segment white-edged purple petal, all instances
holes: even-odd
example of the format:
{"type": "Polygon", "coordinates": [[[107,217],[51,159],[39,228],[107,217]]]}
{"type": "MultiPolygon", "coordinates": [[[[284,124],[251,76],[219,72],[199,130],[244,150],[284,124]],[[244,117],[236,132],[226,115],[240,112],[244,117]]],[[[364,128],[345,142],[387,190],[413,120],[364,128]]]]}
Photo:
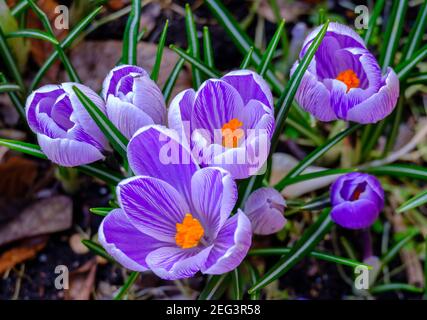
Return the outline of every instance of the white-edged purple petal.
{"type": "Polygon", "coordinates": [[[145,260],[147,256],[150,252],[168,244],[157,240],[143,233],[132,225],[129,220],[129,219],[122,209],[114,209],[104,218],[99,228],[98,235],[99,242],[110,255],[125,268],[135,271],[145,271],[149,269],[145,260]]]}
{"type": "Polygon", "coordinates": [[[261,102],[268,107],[272,114],[274,110],[274,106],[273,97],[271,91],[266,81],[258,74],[250,70],[237,70],[228,73],[221,78],[221,80],[225,81],[233,86],[239,93],[245,105],[251,100],[257,100],[261,102]]]}
{"type": "Polygon", "coordinates": [[[212,248],[212,246],[202,249],[198,248],[188,249],[184,249],[176,247],[166,247],[157,249],[149,254],[146,259],[148,265],[153,272],[162,279],[169,280],[173,280],[187,278],[194,276],[198,272],[205,262],[212,248]]]}
{"type": "Polygon", "coordinates": [[[190,188],[191,184],[191,179],[195,171],[199,168],[188,149],[181,144],[178,134],[174,131],[158,125],[144,127],[137,131],[130,141],[128,147],[128,159],[131,168],[136,175],[145,175],[154,177],[165,181],[172,185],[190,204],[191,198],[190,188]]]}
{"type": "Polygon", "coordinates": [[[57,138],[53,139],[43,134],[37,134],[38,142],[44,154],[53,162],[65,167],[72,167],[87,164],[104,159],[103,155],[97,148],[90,144],[66,138],[57,138]]]}
{"type": "MultiPolygon", "coordinates": [[[[322,121],[332,121],[338,119],[332,108],[330,102],[330,94],[324,84],[316,79],[316,76],[307,70],[304,74],[297,91],[295,98],[299,105],[306,111],[312,114],[317,118],[322,121]]],[[[292,68],[291,75],[293,74],[298,66],[298,62],[296,62],[292,68]]]]}
{"type": "Polygon", "coordinates": [[[220,229],[228,218],[236,203],[238,195],[236,184],[229,173],[223,169],[211,167],[212,168],[204,168],[199,170],[193,175],[191,183],[192,201],[196,216],[204,227],[205,233],[208,242],[216,237],[220,229]]]}
{"type": "Polygon", "coordinates": [[[190,213],[189,207],[182,196],[170,185],[166,182],[156,178],[145,176],[136,176],[122,181],[117,187],[117,197],[121,207],[129,218],[130,222],[138,229],[142,232],[158,240],[175,244],[176,224],[181,223],[186,213],[190,213]]]}
{"type": "Polygon", "coordinates": [[[379,89],[378,93],[373,94],[370,98],[356,105],[347,112],[346,120],[364,124],[371,123],[375,123],[383,119],[391,113],[395,107],[399,96],[399,80],[394,71],[389,67],[386,73],[383,86],[379,89]]]}
{"type": "Polygon", "coordinates": [[[137,66],[131,65],[121,65],[112,69],[104,80],[103,85],[102,93],[102,97],[107,100],[109,94],[116,95],[117,91],[117,87],[121,79],[129,74],[133,74],[148,75],[146,71],[142,68],[137,66]]]}
{"type": "Polygon", "coordinates": [[[155,124],[166,124],[166,107],[164,98],[162,93],[156,83],[147,76],[139,76],[134,79],[133,88],[133,99],[132,103],[141,110],[148,115],[149,115],[155,124]]]}
{"type": "Polygon", "coordinates": [[[196,92],[192,89],[186,89],[174,97],[170,104],[168,111],[168,127],[174,130],[182,137],[189,139],[192,134],[186,132],[191,130],[190,123],[196,92]]]}
{"type": "Polygon", "coordinates": [[[220,129],[240,112],[244,106],[242,99],[236,89],[225,81],[213,79],[211,79],[204,82],[196,94],[192,118],[192,130],[197,129],[208,129],[212,134],[216,130],[220,129]]]}
{"type": "Polygon", "coordinates": [[[104,148],[108,148],[108,140],[99,128],[78,98],[73,89],[74,86],[81,90],[99,109],[101,112],[106,113],[105,104],[104,100],[95,92],[88,87],[77,83],[67,82],[69,83],[62,83],[62,87],[68,96],[70,100],[73,109],[73,113],[71,114],[70,119],[73,123],[79,124],[83,128],[85,132],[95,140],[104,148]]]}
{"type": "MultiPolygon", "coordinates": [[[[363,40],[354,30],[347,26],[334,22],[330,22],[326,33],[325,37],[331,36],[337,39],[340,44],[342,48],[347,47],[352,47],[367,48],[363,40]]],[[[308,49],[311,43],[320,31],[323,25],[316,27],[313,31],[309,33],[304,42],[302,52],[301,50],[300,59],[308,49]]]]}
{"type": "Polygon", "coordinates": [[[253,192],[248,198],[245,204],[244,212],[248,217],[251,222],[253,231],[254,234],[267,235],[275,233],[281,230],[284,226],[286,222],[284,215],[284,211],[286,204],[281,194],[273,188],[260,188],[253,192]]]}
{"type": "Polygon", "coordinates": [[[125,102],[116,97],[112,95],[109,95],[106,106],[106,111],[107,115],[110,120],[119,130],[123,135],[129,139],[133,136],[136,131],[144,126],[154,124],[153,119],[146,113],[129,102],[125,102]]]}
{"type": "Polygon", "coordinates": [[[222,229],[220,230],[208,257],[201,269],[202,272],[208,274],[220,274],[228,272],[239,266],[239,265],[245,257],[250,247],[252,240],[252,234],[251,223],[245,214],[239,209],[238,213],[226,221],[226,222],[222,229]]]}

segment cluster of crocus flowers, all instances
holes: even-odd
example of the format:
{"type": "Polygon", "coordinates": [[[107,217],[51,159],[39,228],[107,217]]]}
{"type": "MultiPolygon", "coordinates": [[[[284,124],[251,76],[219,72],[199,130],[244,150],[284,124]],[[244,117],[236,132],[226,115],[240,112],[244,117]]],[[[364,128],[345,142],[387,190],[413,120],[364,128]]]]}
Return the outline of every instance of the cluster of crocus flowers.
{"type": "Polygon", "coordinates": [[[343,227],[350,229],[361,229],[370,227],[374,223],[384,206],[384,191],[378,179],[371,175],[364,173],[360,173],[356,172],[347,174],[340,177],[332,184],[330,192],[332,208],[331,213],[331,217],[334,222],[343,227]]]}
{"type": "Polygon", "coordinates": [[[113,211],[104,219],[99,231],[99,240],[109,254],[125,267],[138,271],[151,270],[162,279],[177,279],[191,277],[199,271],[208,274],[219,274],[227,272],[237,267],[246,255],[251,243],[252,234],[250,221],[241,210],[229,217],[237,201],[237,188],[235,182],[227,171],[219,168],[200,168],[187,148],[180,143],[173,131],[160,126],[146,126],[138,131],[131,140],[128,147],[129,164],[136,176],[121,182],[117,188],[117,196],[121,208],[113,211]],[[180,156],[189,160],[185,163],[168,163],[169,159],[162,158],[164,148],[172,148],[179,151],[180,156]]]}
{"type": "Polygon", "coordinates": [[[249,70],[239,70],[227,74],[220,79],[211,79],[204,82],[198,90],[188,89],[177,95],[170,105],[168,116],[168,126],[177,131],[191,148],[201,166],[216,166],[221,167],[230,172],[235,179],[243,179],[258,173],[265,163],[270,150],[270,141],[275,125],[272,94],[266,82],[257,74],[249,70]]]}
{"type": "MultiPolygon", "coordinates": [[[[369,51],[360,36],[349,27],[336,23],[330,23],[325,36],[307,70],[304,75],[296,95],[296,100],[303,109],[312,114],[321,121],[330,121],[340,119],[364,124],[377,122],[383,119],[393,111],[399,95],[399,81],[394,71],[389,67],[383,75],[376,59],[369,51]]],[[[300,54],[300,59],[304,56],[313,40],[322,27],[318,27],[307,36],[300,54]]],[[[296,62],[291,71],[291,75],[295,70],[300,62],[296,62]]]]}
{"type": "MultiPolygon", "coordinates": [[[[72,83],[45,86],[32,93],[27,99],[26,112],[28,123],[37,136],[42,150],[50,160],[63,166],[71,167],[102,160],[109,147],[107,140],[75,94],[72,86],[77,86],[130,141],[127,150],[128,163],[135,176],[121,181],[116,190],[120,207],[110,212],[103,221],[99,230],[99,241],[109,254],[125,267],[137,271],[151,270],[163,279],[176,279],[192,277],[198,272],[209,274],[220,274],[233,270],[242,262],[251,245],[252,234],[268,235],[280,231],[286,223],[284,212],[286,204],[281,194],[272,188],[260,188],[249,196],[242,211],[233,212],[238,196],[236,181],[260,173],[270,152],[270,143],[275,127],[273,96],[267,84],[260,75],[249,70],[232,71],[219,79],[210,79],[204,82],[198,90],[186,89],[173,99],[167,113],[162,92],[142,68],[130,65],[122,65],[112,69],[104,81],[101,96],[83,85],[72,83]]],[[[356,33],[347,27],[331,22],[325,37],[301,82],[296,98],[300,105],[319,119],[325,121],[340,119],[362,123],[374,123],[384,118],[394,109],[399,92],[399,81],[390,67],[383,77],[377,62],[356,33]]],[[[341,226],[352,229],[367,228],[374,222],[384,205],[384,192],[376,177],[360,173],[353,173],[339,177],[331,188],[332,219],[341,226]]],[[[305,41],[299,57],[303,57],[319,29],[310,34],[305,41]]],[[[297,61],[291,72],[299,65],[297,61]]]]}

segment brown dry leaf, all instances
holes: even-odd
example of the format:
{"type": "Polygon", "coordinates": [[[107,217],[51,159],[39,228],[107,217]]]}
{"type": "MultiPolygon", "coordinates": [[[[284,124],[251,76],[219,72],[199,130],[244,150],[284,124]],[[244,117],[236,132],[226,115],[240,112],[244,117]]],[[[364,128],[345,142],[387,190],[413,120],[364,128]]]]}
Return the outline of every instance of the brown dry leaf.
{"type": "MultiPolygon", "coordinates": [[[[305,14],[309,11],[313,4],[308,3],[299,1],[290,3],[289,1],[282,0],[277,2],[280,10],[280,14],[282,18],[286,20],[286,23],[293,22],[297,21],[300,15],[305,14]]],[[[275,16],[272,10],[268,0],[261,0],[261,2],[257,12],[262,16],[271,22],[276,22],[275,16]]]]}
{"type": "Polygon", "coordinates": [[[16,156],[11,156],[4,162],[0,164],[0,196],[8,198],[22,197],[26,195],[29,189],[32,185],[37,175],[37,165],[34,161],[23,158],[16,156]]]}
{"type": "Polygon", "coordinates": [[[40,237],[29,241],[17,247],[11,249],[3,253],[0,257],[0,274],[12,268],[16,265],[30,259],[34,258],[38,252],[42,250],[47,244],[47,237],[40,237]]]}
{"type": "Polygon", "coordinates": [[[73,234],[69,239],[69,244],[74,253],[79,254],[85,254],[89,252],[89,250],[82,242],[83,238],[84,239],[81,234],[77,233],[75,234],[73,234]]]}
{"type": "MultiPolygon", "coordinates": [[[[96,91],[101,89],[102,83],[109,71],[115,66],[121,55],[122,42],[117,40],[109,41],[86,41],[81,43],[72,50],[70,58],[83,83],[96,91]]],[[[142,42],[138,44],[138,59],[139,65],[149,72],[150,72],[154,64],[158,45],[146,42],[142,42]]],[[[161,89],[167,78],[178,60],[178,57],[171,49],[165,48],[163,53],[163,57],[158,82],[161,89]]],[[[191,75],[188,69],[184,68],[181,73],[176,83],[173,95],[191,86],[191,75]]],[[[67,76],[63,71],[59,80],[67,81],[67,76]]]]}
{"type": "Polygon", "coordinates": [[[65,300],[89,300],[92,292],[94,288],[96,273],[97,265],[95,257],[84,264],[84,265],[74,271],[70,273],[69,285],[69,289],[65,291],[65,300]]]}
{"type": "Polygon", "coordinates": [[[70,228],[72,224],[72,203],[71,199],[65,196],[55,196],[55,197],[43,199],[36,202],[26,208],[14,219],[4,224],[0,225],[0,246],[7,243],[20,239],[37,235],[46,234],[65,230],[70,228]]]}
{"type": "Polygon", "coordinates": [[[130,3],[128,0],[110,0],[107,2],[107,6],[111,9],[116,11],[122,8],[130,3]]]}

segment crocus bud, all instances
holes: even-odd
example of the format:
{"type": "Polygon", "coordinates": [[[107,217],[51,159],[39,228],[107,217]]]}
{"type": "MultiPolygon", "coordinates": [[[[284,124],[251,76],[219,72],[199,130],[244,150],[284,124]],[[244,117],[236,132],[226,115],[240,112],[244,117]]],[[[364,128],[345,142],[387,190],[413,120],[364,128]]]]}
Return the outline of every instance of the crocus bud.
{"type": "Polygon", "coordinates": [[[340,177],[332,184],[330,193],[332,206],[331,215],[332,220],[339,225],[345,228],[352,229],[363,229],[371,226],[377,218],[384,206],[384,191],[379,181],[373,176],[363,173],[348,173],[340,177]]]}
{"type": "Polygon", "coordinates": [[[260,188],[251,194],[246,201],[244,213],[245,212],[252,224],[253,233],[261,235],[268,235],[280,231],[284,226],[286,222],[286,218],[283,216],[286,203],[281,194],[276,190],[272,188],[260,188]]]}
{"type": "Polygon", "coordinates": [[[87,87],[76,83],[64,83],[60,85],[46,85],[36,90],[27,98],[26,105],[26,115],[29,126],[37,135],[39,145],[46,156],[53,162],[66,167],[70,167],[87,164],[104,158],[102,151],[108,147],[108,142],[98,127],[79,100],[72,87],[76,86],[89,98],[96,104],[101,111],[105,113],[105,105],[103,101],[94,91],[87,87]]]}
{"type": "Polygon", "coordinates": [[[137,130],[146,125],[161,124],[165,124],[166,118],[166,108],[164,99],[161,91],[145,70],[139,67],[131,65],[121,65],[111,70],[103,82],[102,96],[106,102],[106,108],[107,116],[118,129],[129,139],[130,139],[137,130]]]}

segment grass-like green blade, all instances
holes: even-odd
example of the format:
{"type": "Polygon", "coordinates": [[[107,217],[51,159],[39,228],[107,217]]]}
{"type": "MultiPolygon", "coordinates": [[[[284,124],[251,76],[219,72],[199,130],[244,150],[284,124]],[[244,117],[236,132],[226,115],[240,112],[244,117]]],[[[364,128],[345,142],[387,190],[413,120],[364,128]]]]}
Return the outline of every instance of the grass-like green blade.
{"type": "MultiPolygon", "coordinates": [[[[117,185],[124,177],[101,166],[96,164],[91,164],[89,165],[84,165],[76,167],[79,171],[85,172],[83,173],[100,179],[108,183],[113,185],[117,185]]],[[[34,144],[14,140],[0,139],[0,145],[16,151],[18,151],[36,157],[43,159],[48,159],[39,146],[34,144]]]]}
{"type": "Polygon", "coordinates": [[[122,300],[128,291],[130,289],[137,279],[140,273],[135,271],[132,271],[124,284],[120,289],[118,293],[114,298],[114,300],[122,300]]]}
{"type": "Polygon", "coordinates": [[[52,37],[47,33],[43,31],[35,29],[24,29],[13,32],[12,32],[5,34],[6,38],[20,38],[18,37],[26,38],[30,38],[43,40],[51,43],[55,45],[59,44],[58,43],[57,39],[52,37]]]}
{"type": "Polygon", "coordinates": [[[157,47],[156,58],[151,74],[151,79],[156,82],[157,81],[160,69],[161,62],[162,60],[163,52],[166,40],[167,33],[169,22],[167,19],[161,34],[159,42],[157,47]]]}
{"type": "Polygon", "coordinates": [[[293,117],[291,113],[290,112],[288,116],[286,119],[286,125],[288,125],[293,128],[301,134],[306,137],[310,139],[316,146],[320,146],[321,145],[325,142],[323,138],[319,133],[312,129],[309,125],[305,125],[301,123],[293,117]]]}
{"type": "Polygon", "coordinates": [[[0,145],[16,151],[18,151],[36,157],[43,159],[47,159],[47,158],[38,145],[36,145],[29,143],[14,140],[0,139],[0,145]]]}
{"type": "MultiPolygon", "coordinates": [[[[424,299],[427,299],[427,258],[425,258],[424,265],[424,282],[425,280],[424,287],[424,299]]],[[[426,236],[425,243],[425,257],[427,257],[427,238],[426,236]]]]}
{"type": "Polygon", "coordinates": [[[275,126],[276,124],[275,130],[273,135],[271,152],[274,152],[285,125],[285,121],[289,112],[291,106],[303,76],[312,60],[326,33],[329,23],[330,22],[326,22],[313,40],[310,46],[305,55],[292,75],[285,88],[283,92],[279,98],[276,105],[277,112],[275,126]]]}
{"type": "Polygon", "coordinates": [[[226,274],[218,275],[214,275],[209,278],[205,286],[205,287],[200,294],[198,298],[198,300],[212,300],[219,299],[220,297],[224,292],[227,288],[231,277],[230,273],[224,273],[226,274]]]}
{"type": "Polygon", "coordinates": [[[0,93],[16,92],[20,92],[21,91],[21,87],[15,84],[7,83],[3,83],[1,84],[0,85],[0,93]]]}
{"type": "Polygon", "coordinates": [[[391,165],[387,165],[369,168],[363,168],[363,171],[377,175],[384,175],[393,176],[401,178],[412,178],[422,180],[427,180],[427,168],[420,166],[409,164],[393,164],[391,165]]]}
{"type": "MultiPolygon", "coordinates": [[[[101,11],[102,7],[98,7],[77,24],[68,34],[64,39],[59,45],[63,50],[64,50],[70,47],[75,39],[76,39],[101,11]]],[[[33,80],[30,86],[29,91],[33,91],[39,84],[43,78],[45,74],[59,56],[58,51],[54,51],[48,58],[38,71],[33,80]]]]}
{"type": "Polygon", "coordinates": [[[241,276],[238,267],[231,272],[232,293],[233,294],[232,299],[235,300],[242,300],[243,296],[242,289],[242,281],[241,276]]]}
{"type": "Polygon", "coordinates": [[[7,43],[6,38],[1,28],[0,26],[0,54],[2,58],[2,63],[7,69],[14,80],[24,91],[25,87],[21,74],[17,65],[14,59],[10,49],[7,43]]]}
{"type": "Polygon", "coordinates": [[[193,66],[200,70],[203,73],[209,77],[213,78],[217,78],[221,77],[221,74],[217,71],[216,70],[211,68],[204,64],[201,60],[194,57],[187,53],[181,49],[174,46],[175,45],[170,45],[170,49],[174,51],[181,57],[187,61],[193,66]]]}
{"type": "MultiPolygon", "coordinates": [[[[188,46],[190,51],[190,55],[196,59],[200,60],[200,47],[199,40],[197,35],[197,31],[192,12],[190,5],[187,3],[185,6],[185,22],[187,37],[188,46]]],[[[202,78],[200,73],[200,69],[199,69],[194,65],[192,65],[192,72],[193,86],[196,90],[200,86],[202,82],[202,78]]]]}
{"type": "Polygon", "coordinates": [[[314,247],[323,239],[325,235],[331,228],[333,224],[329,214],[329,209],[324,210],[315,223],[310,226],[303,234],[289,253],[284,256],[263,276],[259,280],[256,284],[249,289],[249,294],[261,289],[287,272],[313,250],[314,247]]]}
{"type": "Polygon", "coordinates": [[[48,17],[43,11],[42,9],[35,4],[33,0],[27,0],[30,6],[40,20],[45,29],[50,36],[52,38],[56,40],[55,48],[58,53],[58,55],[62,62],[69,77],[71,81],[76,82],[80,82],[79,77],[75,69],[72,65],[70,61],[67,57],[64,51],[60,45],[56,38],[48,17]]]}
{"type": "Polygon", "coordinates": [[[121,60],[123,64],[137,65],[137,46],[139,29],[141,13],[141,0],[132,0],[132,8],[128,18],[124,34],[122,52],[122,56],[121,60]]]}
{"type": "Polygon", "coordinates": [[[282,20],[277,28],[277,29],[266,50],[262,57],[261,63],[258,65],[257,72],[263,77],[264,77],[269,67],[277,47],[281,39],[285,24],[285,20],[282,20]]]}
{"type": "Polygon", "coordinates": [[[381,50],[379,62],[382,68],[382,71],[385,72],[388,66],[393,66],[396,52],[398,47],[404,24],[404,20],[405,16],[408,6],[408,0],[402,0],[398,1],[393,1],[393,5],[392,12],[388,20],[384,38],[382,41],[383,45],[381,50]]]}
{"type": "MultiPolygon", "coordinates": [[[[12,103],[20,116],[21,120],[25,121],[26,120],[25,109],[23,102],[19,96],[18,95],[18,94],[13,91],[6,91],[12,103]]],[[[0,82],[5,85],[9,84],[5,75],[0,72],[0,82]]],[[[22,91],[21,87],[19,87],[21,92],[22,91]]]]}
{"type": "Polygon", "coordinates": [[[414,197],[403,203],[397,210],[398,213],[402,212],[416,208],[427,203],[427,190],[425,190],[418,194],[414,197]]]}
{"type": "Polygon", "coordinates": [[[371,15],[370,16],[368,25],[368,29],[366,31],[364,35],[364,40],[367,45],[369,45],[372,39],[373,34],[377,24],[378,18],[380,15],[384,7],[385,1],[386,0],[379,0],[375,2],[375,5],[371,15]]]}
{"type": "Polygon", "coordinates": [[[108,207],[97,207],[95,208],[90,208],[89,211],[94,214],[97,215],[104,217],[108,215],[114,208],[108,207]]]}
{"type": "Polygon", "coordinates": [[[381,268],[389,263],[399,252],[404,246],[412,240],[415,236],[419,234],[419,230],[410,230],[406,236],[401,239],[387,252],[382,256],[381,261],[381,268]]]}
{"type": "Polygon", "coordinates": [[[246,69],[250,66],[252,58],[253,50],[254,52],[254,47],[250,47],[249,50],[244,57],[240,66],[240,69],[246,69]]]}
{"type": "Polygon", "coordinates": [[[180,58],[175,65],[169,76],[166,81],[162,90],[165,101],[168,102],[172,93],[174,86],[183,67],[185,62],[185,58],[180,58]]]}
{"type": "Polygon", "coordinates": [[[94,253],[106,259],[111,262],[115,262],[115,261],[105,250],[102,246],[96,243],[91,240],[84,239],[82,242],[84,245],[94,253]]]}
{"type": "Polygon", "coordinates": [[[398,101],[396,109],[393,112],[393,118],[392,127],[387,137],[387,139],[382,156],[383,157],[387,156],[393,148],[395,144],[398,134],[404,107],[404,98],[405,97],[401,96],[398,101]]]}
{"type": "Polygon", "coordinates": [[[403,80],[409,75],[413,68],[417,66],[417,64],[424,60],[427,56],[427,45],[425,45],[415,53],[412,58],[406,61],[404,61],[397,66],[395,70],[399,79],[402,81],[403,80]]]}
{"type": "Polygon", "coordinates": [[[426,32],[427,22],[427,1],[424,2],[419,9],[418,13],[417,18],[411,30],[403,50],[402,53],[402,61],[410,59],[414,54],[422,41],[422,39],[426,32]]]}
{"type": "MultiPolygon", "coordinates": [[[[259,274],[258,272],[250,263],[246,262],[245,264],[249,272],[250,281],[250,285],[252,286],[255,285],[259,278],[259,274]]],[[[253,300],[259,300],[261,295],[260,291],[255,291],[250,295],[250,299],[253,300]]]]}
{"type": "Polygon", "coordinates": [[[111,122],[101,110],[77,87],[73,85],[73,89],[80,101],[88,112],[89,114],[110,142],[114,149],[125,159],[128,157],[126,152],[128,141],[118,129],[111,122]]]}
{"type": "Polygon", "coordinates": [[[414,74],[408,77],[407,82],[408,85],[423,84],[427,84],[427,72],[423,72],[415,74],[414,74]]]}
{"type": "MultiPolygon", "coordinates": [[[[239,24],[232,16],[228,10],[223,5],[220,0],[206,0],[205,2],[218,21],[223,27],[233,41],[233,42],[242,54],[245,55],[249,51],[251,47],[256,47],[251,39],[242,29],[239,24]]],[[[266,74],[266,78],[272,87],[273,91],[278,95],[282,92],[284,88],[282,84],[277,78],[272,71],[269,70],[266,74]]],[[[258,49],[254,49],[252,56],[253,63],[257,67],[261,62],[261,55],[258,49]]]]}
{"type": "MultiPolygon", "coordinates": [[[[313,250],[309,254],[309,256],[317,259],[326,261],[355,268],[355,267],[362,266],[366,267],[370,269],[372,267],[370,266],[352,259],[337,256],[327,253],[313,250]]],[[[254,249],[249,251],[248,255],[259,256],[273,256],[280,255],[280,256],[288,254],[291,252],[292,248],[264,248],[262,249],[254,249]]]]}
{"type": "Polygon", "coordinates": [[[415,293],[422,293],[424,289],[409,284],[403,283],[386,283],[388,284],[384,284],[378,285],[370,289],[370,293],[375,294],[379,294],[392,291],[403,291],[415,293]]]}
{"type": "Polygon", "coordinates": [[[203,55],[204,61],[208,67],[213,68],[214,68],[214,56],[211,37],[208,26],[204,26],[203,29],[203,55]]]}
{"type": "Polygon", "coordinates": [[[358,170],[357,168],[340,168],[336,169],[331,169],[323,170],[296,176],[284,179],[277,183],[274,187],[279,191],[283,190],[285,187],[299,182],[310,180],[314,179],[331,175],[342,174],[359,171],[358,170]]]}
{"type": "Polygon", "coordinates": [[[330,139],[323,145],[317,148],[312,152],[308,155],[297,165],[282,179],[274,186],[278,190],[282,190],[285,185],[289,179],[297,177],[301,173],[308,167],[312,164],[324,154],[339,142],[346,137],[350,135],[359,128],[362,126],[358,124],[351,126],[347,129],[339,133],[330,139]]]}
{"type": "Polygon", "coordinates": [[[27,1],[25,0],[20,0],[11,10],[11,14],[16,17],[17,16],[24,12],[28,7],[29,5],[27,1]]]}

